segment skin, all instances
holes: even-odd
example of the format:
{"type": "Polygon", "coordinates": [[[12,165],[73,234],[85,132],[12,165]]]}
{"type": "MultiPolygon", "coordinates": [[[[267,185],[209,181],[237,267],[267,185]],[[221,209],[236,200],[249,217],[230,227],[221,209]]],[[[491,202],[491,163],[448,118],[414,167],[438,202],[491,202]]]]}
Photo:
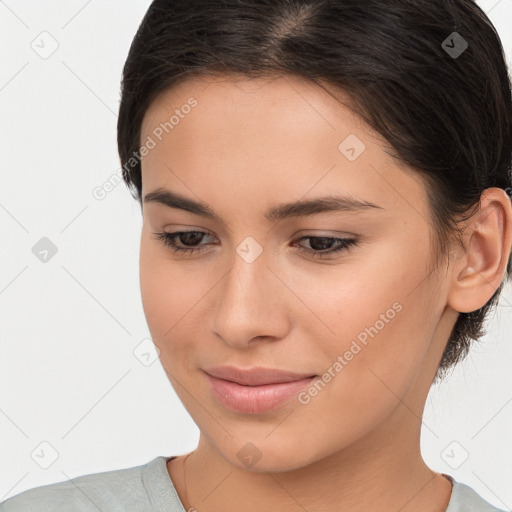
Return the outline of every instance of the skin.
{"type": "Polygon", "coordinates": [[[199,511],[287,511],[368,510],[413,512],[445,511],[452,491],[449,481],[426,465],[420,454],[421,419],[426,398],[445,346],[459,312],[474,311],[486,303],[502,280],[512,243],[512,214],[510,200],[502,189],[490,188],[482,195],[481,210],[468,221],[464,235],[466,249],[454,244],[449,258],[436,266],[433,256],[425,185],[418,175],[385,153],[380,137],[325,90],[301,77],[285,76],[257,80],[224,76],[193,78],[159,95],[147,111],[142,126],[141,142],[192,96],[199,102],[142,160],[143,196],[161,187],[208,204],[221,220],[214,220],[154,202],[144,202],[140,255],[140,282],[145,316],[164,369],[183,404],[201,431],[198,446],[186,462],[186,492],[181,455],[166,465],[186,511],[193,507],[199,511]],[[223,364],[274,367],[296,372],[322,375],[366,328],[372,325],[397,302],[402,308],[307,405],[293,399],[274,410],[253,416],[230,411],[214,398],[202,369],[223,364]],[[268,222],[263,215],[268,206],[346,193],[381,207],[357,213],[338,211],[268,222]],[[153,233],[201,230],[210,234],[191,242],[203,252],[190,255],[176,254],[153,233]],[[358,237],[359,245],[320,259],[299,252],[298,247],[321,251],[308,236],[358,237]],[[356,134],[367,148],[355,161],[349,161],[337,148],[348,134],[356,134]],[[250,235],[264,250],[250,265],[235,250],[250,235]],[[262,459],[249,468],[236,455],[249,441],[258,449],[262,459]]]}

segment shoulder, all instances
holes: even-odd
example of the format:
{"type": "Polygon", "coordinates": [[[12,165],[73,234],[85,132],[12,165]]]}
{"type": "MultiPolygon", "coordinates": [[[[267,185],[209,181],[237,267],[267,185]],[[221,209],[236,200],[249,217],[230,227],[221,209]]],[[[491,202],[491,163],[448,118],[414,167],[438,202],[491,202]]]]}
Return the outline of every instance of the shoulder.
{"type": "Polygon", "coordinates": [[[162,466],[163,457],[158,457],[147,463],[134,467],[79,476],[72,479],[38,487],[24,491],[0,503],[0,512],[85,512],[102,510],[115,512],[124,510],[143,511],[152,510],[147,505],[151,499],[148,493],[148,486],[146,480],[150,473],[162,466]]]}
{"type": "Polygon", "coordinates": [[[457,481],[450,477],[453,484],[452,495],[449,506],[445,512],[506,512],[503,510],[497,508],[486,501],[474,490],[467,485],[457,481]]]}

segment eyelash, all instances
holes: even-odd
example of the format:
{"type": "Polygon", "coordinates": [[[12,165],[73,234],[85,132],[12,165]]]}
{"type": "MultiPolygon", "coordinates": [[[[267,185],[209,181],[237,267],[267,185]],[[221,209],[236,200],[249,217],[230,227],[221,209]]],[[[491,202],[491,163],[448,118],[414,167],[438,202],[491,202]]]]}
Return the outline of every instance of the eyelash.
{"type": "MultiPolygon", "coordinates": [[[[325,255],[330,255],[358,246],[358,239],[345,239],[332,237],[310,236],[303,236],[295,242],[299,242],[306,239],[325,239],[334,241],[339,243],[338,247],[320,252],[316,250],[299,247],[299,252],[305,253],[315,258],[319,258],[325,255]]],[[[209,235],[208,233],[200,231],[181,231],[172,233],[164,232],[154,233],[156,239],[162,242],[164,246],[169,248],[176,253],[189,254],[201,252],[201,248],[184,248],[176,245],[175,239],[180,235],[192,233],[204,235],[209,235]]]]}

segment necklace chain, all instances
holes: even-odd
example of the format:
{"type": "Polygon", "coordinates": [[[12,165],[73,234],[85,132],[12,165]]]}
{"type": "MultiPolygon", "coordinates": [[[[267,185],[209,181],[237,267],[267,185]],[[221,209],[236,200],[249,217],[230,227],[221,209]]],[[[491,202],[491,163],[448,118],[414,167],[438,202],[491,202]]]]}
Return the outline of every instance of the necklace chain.
{"type": "Polygon", "coordinates": [[[186,470],[186,464],[188,457],[193,453],[191,452],[186,455],[184,460],[183,463],[183,469],[184,489],[184,494],[186,505],[187,507],[189,504],[188,493],[187,489],[186,470]]]}
{"type": "MultiPolygon", "coordinates": [[[[184,505],[188,507],[190,504],[188,496],[187,484],[186,473],[186,463],[189,457],[194,452],[189,452],[185,457],[183,463],[183,469],[184,491],[184,497],[185,501],[184,505]]],[[[440,476],[447,480],[450,484],[453,490],[452,480],[448,476],[442,473],[438,473],[431,470],[433,476],[432,480],[440,476]]],[[[187,510],[187,512],[190,510],[196,510],[191,505],[187,510]]]]}

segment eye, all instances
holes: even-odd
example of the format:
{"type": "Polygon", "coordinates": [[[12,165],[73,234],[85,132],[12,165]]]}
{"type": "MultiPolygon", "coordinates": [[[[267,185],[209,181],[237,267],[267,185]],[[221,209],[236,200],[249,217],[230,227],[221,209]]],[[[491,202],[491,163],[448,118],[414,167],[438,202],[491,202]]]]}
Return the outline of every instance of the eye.
{"type": "Polygon", "coordinates": [[[329,237],[305,236],[300,238],[297,242],[304,240],[310,240],[309,244],[312,248],[310,249],[299,246],[299,252],[304,252],[313,257],[314,258],[320,258],[331,255],[358,245],[358,239],[354,238],[341,238],[329,237]],[[334,248],[330,248],[334,245],[334,248]]]}
{"type": "Polygon", "coordinates": [[[207,233],[198,231],[187,231],[183,232],[176,232],[170,233],[166,232],[154,233],[156,239],[162,242],[164,246],[168,247],[175,252],[186,253],[191,254],[189,253],[201,252],[201,248],[191,247],[185,247],[188,245],[193,245],[201,241],[203,236],[211,236],[207,233]],[[176,239],[180,240],[185,246],[184,248],[176,243],[176,239]]]}
{"type": "MultiPolygon", "coordinates": [[[[305,253],[314,258],[320,258],[331,255],[358,245],[358,239],[354,238],[339,238],[331,237],[303,236],[292,245],[296,246],[299,241],[308,240],[311,248],[298,247],[299,252],[305,253]]],[[[195,247],[205,236],[213,236],[208,233],[200,231],[182,231],[180,232],[164,232],[154,233],[155,238],[163,243],[164,246],[169,247],[172,251],[184,254],[190,254],[202,252],[201,246],[195,247]]]]}

